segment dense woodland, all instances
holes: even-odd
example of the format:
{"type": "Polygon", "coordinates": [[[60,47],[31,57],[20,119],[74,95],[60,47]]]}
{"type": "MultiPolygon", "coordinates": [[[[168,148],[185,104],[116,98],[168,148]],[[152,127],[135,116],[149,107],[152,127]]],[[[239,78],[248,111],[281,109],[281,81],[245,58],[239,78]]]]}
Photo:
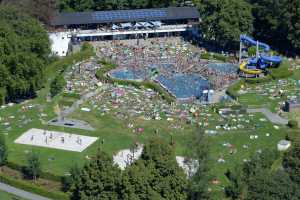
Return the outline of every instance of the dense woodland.
{"type": "Polygon", "coordinates": [[[27,15],[15,9],[9,9],[0,7],[0,12],[0,74],[0,105],[6,97],[6,100],[15,100],[22,98],[31,97],[35,95],[35,91],[41,88],[44,79],[43,70],[50,54],[50,44],[46,30],[42,26],[38,21],[27,15]]]}

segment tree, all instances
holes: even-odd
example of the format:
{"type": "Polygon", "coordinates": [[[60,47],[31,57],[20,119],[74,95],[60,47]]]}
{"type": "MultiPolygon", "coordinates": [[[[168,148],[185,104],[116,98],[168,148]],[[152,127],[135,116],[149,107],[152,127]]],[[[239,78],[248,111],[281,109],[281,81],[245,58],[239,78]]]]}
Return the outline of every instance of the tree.
{"type": "Polygon", "coordinates": [[[0,6],[0,74],[1,81],[0,88],[6,90],[4,98],[8,101],[16,100],[19,98],[26,98],[35,96],[35,92],[43,86],[43,68],[48,59],[50,52],[50,42],[47,33],[41,25],[37,21],[21,11],[11,7],[4,6],[0,6]]]}
{"type": "Polygon", "coordinates": [[[71,191],[74,187],[75,182],[78,180],[81,172],[81,169],[77,163],[75,163],[70,169],[70,174],[69,176],[63,177],[62,182],[63,187],[62,185],[62,187],[63,191],[68,192],[66,191],[71,191]]]}
{"type": "Polygon", "coordinates": [[[280,0],[282,1],[274,0],[248,0],[253,5],[254,27],[254,33],[257,38],[271,44],[283,52],[291,54],[300,54],[300,44],[299,40],[300,32],[300,0],[280,0]]]}
{"type": "Polygon", "coordinates": [[[186,199],[187,197],[186,188],[187,190],[187,180],[185,175],[182,169],[178,165],[175,158],[174,148],[170,145],[164,141],[158,138],[152,138],[145,146],[140,159],[135,162],[130,166],[126,170],[123,176],[122,183],[122,199],[143,199],[147,200],[156,199],[186,199]]]}
{"type": "Polygon", "coordinates": [[[241,199],[241,198],[243,195],[245,184],[243,180],[243,176],[242,171],[240,166],[237,166],[233,169],[235,170],[228,170],[225,174],[229,181],[230,182],[228,186],[225,187],[225,192],[226,196],[227,196],[234,200],[241,199]]]}
{"type": "Polygon", "coordinates": [[[5,165],[7,161],[8,151],[6,143],[5,136],[1,134],[0,137],[0,166],[1,166],[5,165]]]}
{"type": "Polygon", "coordinates": [[[188,157],[188,163],[191,167],[190,168],[198,167],[196,173],[191,175],[191,178],[189,183],[189,187],[188,187],[190,199],[194,200],[199,199],[208,199],[209,196],[208,191],[208,184],[211,178],[209,165],[210,161],[209,152],[209,144],[203,130],[200,130],[192,139],[188,145],[193,147],[190,152],[188,152],[189,156],[188,157]],[[194,160],[195,162],[196,160],[196,166],[195,164],[194,160]]]}
{"type": "Polygon", "coordinates": [[[251,11],[251,5],[243,0],[225,0],[221,1],[217,0],[204,0],[202,1],[197,1],[196,3],[200,10],[204,33],[205,39],[213,41],[218,45],[224,48],[233,49],[237,49],[239,41],[239,36],[242,34],[251,34],[253,30],[253,19],[251,11]]]}
{"type": "Polygon", "coordinates": [[[95,157],[88,163],[84,166],[79,176],[75,181],[74,188],[72,191],[72,199],[80,200],[93,199],[109,200],[118,199],[119,193],[119,188],[121,173],[119,168],[113,164],[112,158],[102,151],[98,151],[95,157]]]}
{"type": "Polygon", "coordinates": [[[63,75],[62,74],[58,74],[60,75],[57,75],[53,81],[51,82],[50,87],[50,91],[51,97],[53,97],[60,93],[61,92],[62,92],[66,84],[66,82],[63,75]]]}
{"type": "Polygon", "coordinates": [[[286,153],[285,154],[283,160],[283,166],[285,170],[288,174],[293,182],[300,186],[300,143],[299,139],[297,140],[295,140],[291,149],[286,153]]]}
{"type": "Polygon", "coordinates": [[[41,173],[41,164],[39,156],[39,154],[35,152],[30,152],[27,159],[27,167],[25,167],[25,175],[29,178],[34,179],[32,180],[37,180],[41,173]]]}
{"type": "Polygon", "coordinates": [[[294,200],[298,199],[294,185],[287,174],[284,172],[280,170],[273,173],[266,169],[261,169],[257,174],[249,179],[247,196],[247,200],[254,200],[252,199],[261,200],[269,199],[276,200],[281,200],[285,199],[294,200]]]}

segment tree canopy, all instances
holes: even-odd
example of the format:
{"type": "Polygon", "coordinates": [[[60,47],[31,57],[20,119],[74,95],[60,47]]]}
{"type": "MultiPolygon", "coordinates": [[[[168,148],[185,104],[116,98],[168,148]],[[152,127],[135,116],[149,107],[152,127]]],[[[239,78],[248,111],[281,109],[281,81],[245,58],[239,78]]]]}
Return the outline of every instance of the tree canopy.
{"type": "Polygon", "coordinates": [[[35,95],[35,91],[41,88],[43,80],[43,69],[50,52],[50,44],[47,33],[43,27],[36,20],[22,12],[20,12],[16,9],[11,7],[1,6],[0,9],[0,57],[1,55],[0,64],[0,80],[1,78],[0,86],[1,92],[0,96],[4,97],[7,100],[15,100],[19,98],[25,98],[35,95]]]}
{"type": "Polygon", "coordinates": [[[170,0],[59,0],[58,6],[61,11],[65,11],[69,12],[76,11],[97,10],[110,10],[125,9],[146,8],[165,7],[177,5],[182,1],[170,0]]]}

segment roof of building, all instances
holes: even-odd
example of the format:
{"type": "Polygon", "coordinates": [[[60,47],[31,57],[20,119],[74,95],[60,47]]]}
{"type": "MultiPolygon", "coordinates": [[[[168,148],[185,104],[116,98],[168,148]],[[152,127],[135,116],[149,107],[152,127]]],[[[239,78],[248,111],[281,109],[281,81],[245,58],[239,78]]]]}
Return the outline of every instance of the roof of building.
{"type": "Polygon", "coordinates": [[[193,7],[170,7],[166,8],[145,9],[127,10],[122,10],[104,11],[84,12],[64,13],[60,13],[55,16],[52,21],[51,24],[55,26],[64,25],[92,24],[111,23],[131,22],[140,21],[145,21],[168,20],[191,19],[198,19],[200,16],[197,8],[193,7]]]}

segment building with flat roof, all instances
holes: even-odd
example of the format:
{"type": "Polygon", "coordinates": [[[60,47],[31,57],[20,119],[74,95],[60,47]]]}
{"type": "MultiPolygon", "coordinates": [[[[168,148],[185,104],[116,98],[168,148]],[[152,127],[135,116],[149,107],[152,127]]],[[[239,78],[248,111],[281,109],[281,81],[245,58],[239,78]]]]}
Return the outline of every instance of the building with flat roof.
{"type": "MultiPolygon", "coordinates": [[[[52,52],[57,55],[66,55],[66,48],[59,50],[60,44],[55,44],[58,42],[65,41],[69,41],[73,44],[79,43],[82,41],[98,41],[105,40],[128,39],[133,39],[155,37],[175,36],[184,35],[188,35],[194,38],[198,36],[198,28],[200,15],[196,7],[170,7],[166,8],[145,9],[125,10],[101,11],[85,12],[63,13],[57,13],[51,21],[52,29],[50,34],[52,38],[52,44],[53,48],[56,47],[52,52]],[[57,34],[53,35],[53,34],[58,32],[64,32],[64,38],[56,38],[57,34]]],[[[64,47],[68,47],[68,45],[64,45],[64,47]]]]}
{"type": "Polygon", "coordinates": [[[51,25],[57,28],[61,27],[65,28],[94,27],[94,28],[100,25],[106,25],[122,23],[130,23],[143,22],[160,21],[169,24],[177,24],[180,22],[184,24],[194,22],[198,22],[200,16],[197,8],[193,7],[169,7],[167,8],[146,9],[124,10],[103,11],[85,12],[63,13],[58,13],[51,21],[51,25]]]}

